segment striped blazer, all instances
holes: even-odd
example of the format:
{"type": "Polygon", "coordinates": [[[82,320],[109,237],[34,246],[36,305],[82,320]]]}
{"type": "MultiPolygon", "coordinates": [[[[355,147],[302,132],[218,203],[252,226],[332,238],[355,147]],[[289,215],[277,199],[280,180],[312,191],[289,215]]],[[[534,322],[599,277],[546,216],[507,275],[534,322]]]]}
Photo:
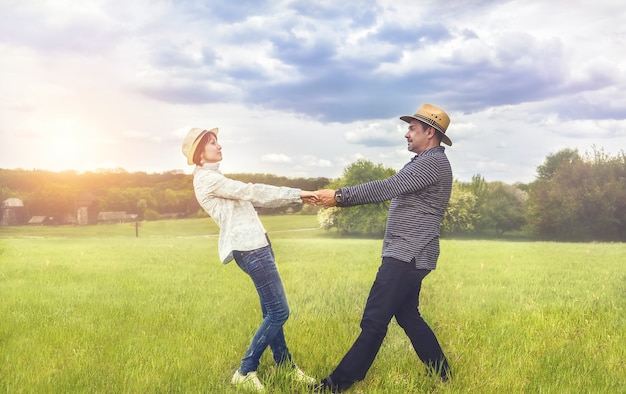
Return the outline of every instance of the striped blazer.
{"type": "Polygon", "coordinates": [[[451,168],[443,146],[436,146],[417,155],[396,174],[384,180],[377,180],[354,186],[341,188],[342,200],[339,206],[343,207],[380,202],[391,200],[383,244],[382,257],[391,257],[406,262],[414,262],[418,269],[435,270],[440,249],[439,244],[440,226],[450,198],[453,177],[451,168]]]}

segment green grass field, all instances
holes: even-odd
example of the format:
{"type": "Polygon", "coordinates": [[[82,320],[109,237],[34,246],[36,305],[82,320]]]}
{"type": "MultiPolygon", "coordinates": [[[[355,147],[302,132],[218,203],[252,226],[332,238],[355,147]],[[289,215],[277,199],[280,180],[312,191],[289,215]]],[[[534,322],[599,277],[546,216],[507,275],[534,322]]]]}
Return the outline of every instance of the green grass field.
{"type": "MultiPolygon", "coordinates": [[[[229,381],[261,318],[258,299],[251,281],[235,264],[221,265],[217,255],[217,230],[210,219],[144,222],[136,239],[134,226],[127,224],[75,227],[0,227],[0,391],[8,393],[235,393],[229,381]]],[[[351,393],[626,393],[626,244],[556,243],[444,239],[438,268],[423,282],[421,312],[436,332],[456,374],[452,381],[443,385],[427,377],[403,331],[393,322],[382,348],[366,379],[350,389],[351,393]]],[[[287,340],[296,361],[308,374],[321,378],[330,373],[357,336],[362,309],[380,261],[381,240],[341,238],[336,233],[317,230],[315,216],[262,216],[272,240],[293,313],[285,327],[287,340]]],[[[262,358],[259,375],[271,393],[305,393],[307,389],[291,381],[285,372],[274,368],[268,351],[262,358]]]]}

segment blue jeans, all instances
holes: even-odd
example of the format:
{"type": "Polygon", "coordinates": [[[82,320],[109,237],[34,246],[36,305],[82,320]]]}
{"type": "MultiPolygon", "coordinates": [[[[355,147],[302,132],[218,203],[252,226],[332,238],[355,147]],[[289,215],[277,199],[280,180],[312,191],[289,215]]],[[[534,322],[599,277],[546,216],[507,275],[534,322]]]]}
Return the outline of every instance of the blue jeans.
{"type": "Polygon", "coordinates": [[[263,319],[252,339],[251,343],[242,360],[239,371],[242,375],[257,370],[262,353],[269,346],[273,354],[273,358],[277,364],[292,363],[292,359],[286,344],[283,331],[283,325],[287,321],[290,312],[282,281],[276,266],[274,254],[271,245],[251,251],[234,251],[233,255],[236,262],[241,269],[250,276],[257,290],[260,300],[263,319]]]}
{"type": "Polygon", "coordinates": [[[420,360],[426,364],[432,372],[439,374],[445,379],[450,372],[449,366],[435,335],[419,313],[419,295],[423,278],[431,271],[416,269],[414,263],[407,263],[385,256],[370,291],[361,322],[361,333],[335,370],[325,381],[341,391],[347,389],[354,383],[363,379],[373,362],[382,344],[387,332],[388,325],[394,316],[409,338],[420,360]]]}

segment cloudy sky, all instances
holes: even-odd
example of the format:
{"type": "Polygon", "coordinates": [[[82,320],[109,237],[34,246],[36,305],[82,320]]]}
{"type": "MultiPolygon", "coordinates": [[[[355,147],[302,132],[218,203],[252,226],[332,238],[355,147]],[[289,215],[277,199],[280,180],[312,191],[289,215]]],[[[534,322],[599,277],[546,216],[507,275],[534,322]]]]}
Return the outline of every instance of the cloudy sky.
{"type": "Polygon", "coordinates": [[[269,0],[206,1],[197,0],[0,0],[0,168],[12,168],[85,171],[106,168],[151,172],[181,170],[190,173],[180,149],[182,138],[190,127],[219,128],[224,157],[221,169],[226,173],[269,173],[291,177],[339,177],[347,165],[362,157],[398,170],[411,158],[404,137],[407,125],[397,117],[414,113],[421,103],[431,103],[446,109],[452,120],[448,133],[454,145],[446,149],[457,179],[467,181],[479,173],[488,181],[531,182],[545,157],[564,148],[576,148],[582,153],[600,148],[613,155],[626,148],[626,9],[620,0],[526,0],[516,1],[460,0],[441,1],[427,0],[269,0]]]}

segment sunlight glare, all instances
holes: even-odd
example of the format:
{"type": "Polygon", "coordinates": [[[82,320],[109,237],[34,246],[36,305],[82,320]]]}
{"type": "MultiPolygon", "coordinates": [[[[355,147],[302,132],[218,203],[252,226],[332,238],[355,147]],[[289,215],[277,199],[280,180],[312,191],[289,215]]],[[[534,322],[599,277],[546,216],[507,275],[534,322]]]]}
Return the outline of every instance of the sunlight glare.
{"type": "Polygon", "coordinates": [[[85,131],[78,122],[72,119],[63,119],[48,125],[49,135],[47,148],[49,153],[49,159],[53,170],[73,170],[82,171],[86,169],[84,159],[86,157],[87,145],[84,135],[85,131]]]}

